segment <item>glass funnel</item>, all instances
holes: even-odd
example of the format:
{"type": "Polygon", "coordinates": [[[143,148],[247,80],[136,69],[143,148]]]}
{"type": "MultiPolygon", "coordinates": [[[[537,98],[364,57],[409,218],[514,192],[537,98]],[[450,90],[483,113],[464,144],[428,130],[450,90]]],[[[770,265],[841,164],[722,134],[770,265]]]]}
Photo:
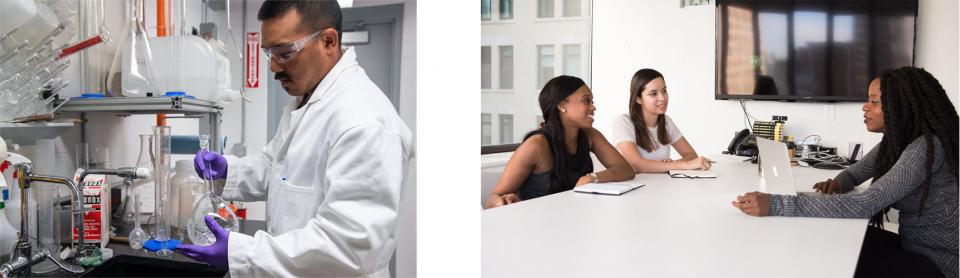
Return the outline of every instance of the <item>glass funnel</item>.
{"type": "MultiPolygon", "coordinates": [[[[216,239],[210,230],[206,225],[204,218],[209,215],[223,228],[235,232],[239,232],[239,224],[238,219],[234,212],[228,207],[227,203],[220,196],[216,195],[210,177],[210,173],[201,173],[204,177],[207,194],[195,202],[193,211],[190,216],[187,223],[188,235],[193,244],[201,246],[208,246],[214,243],[216,239]]],[[[200,135],[200,146],[201,150],[208,151],[209,135],[200,135]]],[[[209,163],[205,168],[210,169],[209,163]]]]}

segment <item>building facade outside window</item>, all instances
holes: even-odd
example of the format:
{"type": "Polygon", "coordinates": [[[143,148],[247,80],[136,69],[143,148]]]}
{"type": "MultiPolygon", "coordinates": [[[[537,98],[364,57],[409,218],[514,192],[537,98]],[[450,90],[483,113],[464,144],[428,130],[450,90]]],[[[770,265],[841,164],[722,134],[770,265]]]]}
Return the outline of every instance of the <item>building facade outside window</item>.
{"type": "Polygon", "coordinates": [[[537,64],[537,68],[538,88],[542,88],[545,83],[554,77],[554,45],[538,45],[537,48],[538,57],[537,64]]]}
{"type": "Polygon", "coordinates": [[[499,11],[500,11],[499,15],[499,19],[502,20],[512,19],[513,17],[513,1],[511,0],[500,0],[499,3],[499,11]]]}
{"type": "Polygon", "coordinates": [[[514,142],[513,131],[513,115],[509,114],[499,114],[500,134],[500,142],[514,142]]]}
{"type": "Polygon", "coordinates": [[[537,0],[533,1],[491,0],[492,19],[481,23],[481,116],[482,152],[512,151],[516,144],[521,143],[524,135],[538,128],[542,119],[538,98],[543,85],[549,80],[559,75],[568,75],[580,77],[590,86],[591,78],[590,60],[591,54],[591,0],[537,0]]]}
{"type": "Polygon", "coordinates": [[[513,67],[513,46],[499,46],[499,88],[508,90],[513,88],[513,76],[514,72],[513,67]]]}
{"type": "Polygon", "coordinates": [[[577,17],[581,16],[581,0],[563,0],[563,17],[577,17]]]}
{"type": "Polygon", "coordinates": [[[491,0],[481,0],[481,20],[490,20],[491,18],[491,0]]]}
{"type": "Polygon", "coordinates": [[[581,76],[581,63],[580,46],[575,44],[563,44],[564,62],[564,70],[563,74],[573,76],[581,76]]]}
{"type": "Polygon", "coordinates": [[[487,89],[491,88],[491,72],[492,68],[491,61],[491,46],[481,46],[481,89],[487,89]]]}
{"type": "Polygon", "coordinates": [[[490,145],[492,142],[492,119],[491,114],[487,113],[481,113],[481,141],[483,145],[490,145]]]}
{"type": "Polygon", "coordinates": [[[550,18],[554,17],[555,8],[554,5],[555,0],[537,0],[537,12],[538,10],[537,18],[550,18]]]}

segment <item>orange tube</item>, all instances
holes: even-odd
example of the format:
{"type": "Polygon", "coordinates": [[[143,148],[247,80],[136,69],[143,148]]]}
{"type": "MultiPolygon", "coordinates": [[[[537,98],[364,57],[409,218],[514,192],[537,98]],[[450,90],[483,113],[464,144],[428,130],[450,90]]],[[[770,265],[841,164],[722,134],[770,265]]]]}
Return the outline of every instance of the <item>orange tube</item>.
{"type": "Polygon", "coordinates": [[[167,36],[167,29],[166,8],[168,4],[166,0],[157,0],[157,36],[162,37],[167,36]]]}
{"type": "MultiPolygon", "coordinates": [[[[158,37],[162,37],[167,36],[167,18],[166,9],[168,4],[166,0],[157,0],[157,27],[158,25],[157,34],[158,37]]],[[[158,113],[156,116],[156,122],[157,126],[166,126],[166,117],[164,113],[158,113]]]]}

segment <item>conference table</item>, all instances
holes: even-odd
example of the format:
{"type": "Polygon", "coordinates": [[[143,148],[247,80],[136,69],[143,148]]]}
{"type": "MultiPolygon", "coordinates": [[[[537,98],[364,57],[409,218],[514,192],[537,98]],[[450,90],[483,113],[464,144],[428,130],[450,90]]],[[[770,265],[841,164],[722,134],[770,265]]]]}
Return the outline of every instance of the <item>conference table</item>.
{"type": "MultiPolygon", "coordinates": [[[[666,174],[638,174],[631,182],[645,185],[620,196],[587,194],[568,191],[482,211],[481,265],[483,277],[851,277],[854,272],[867,224],[867,219],[839,219],[792,217],[756,217],[746,215],[730,204],[737,195],[759,190],[758,165],[743,161],[743,157],[717,155],[709,157],[715,161],[711,169],[718,177],[711,179],[672,178],[666,174]]],[[[813,192],[812,184],[835,176],[840,170],[825,170],[794,166],[792,170],[798,192],[813,192]]],[[[865,184],[856,189],[864,191],[865,184]]]]}

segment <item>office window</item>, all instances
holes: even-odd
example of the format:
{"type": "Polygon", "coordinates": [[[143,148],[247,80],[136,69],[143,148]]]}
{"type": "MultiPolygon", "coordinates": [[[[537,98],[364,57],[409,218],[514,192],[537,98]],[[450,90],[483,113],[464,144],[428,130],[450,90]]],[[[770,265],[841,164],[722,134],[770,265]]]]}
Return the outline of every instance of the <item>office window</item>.
{"type": "Polygon", "coordinates": [[[500,144],[510,144],[514,143],[513,132],[513,115],[509,114],[499,114],[500,126],[500,144]]]}
{"type": "Polygon", "coordinates": [[[499,49],[500,62],[499,67],[500,89],[513,89],[513,46],[500,46],[499,49]]]}
{"type": "Polygon", "coordinates": [[[500,15],[499,19],[503,20],[506,19],[512,19],[513,17],[513,1],[511,0],[500,0],[499,5],[500,3],[500,15]]]}
{"type": "Polygon", "coordinates": [[[481,89],[491,89],[491,72],[492,68],[491,63],[491,46],[481,46],[481,89]]]}
{"type": "Polygon", "coordinates": [[[581,77],[580,45],[572,44],[563,45],[564,62],[564,74],[567,75],[581,77]]]}
{"type": "Polygon", "coordinates": [[[563,0],[563,17],[577,17],[581,15],[581,0],[563,0]]]}
{"type": "MultiPolygon", "coordinates": [[[[591,0],[568,1],[564,0],[491,0],[492,20],[511,18],[497,23],[485,22],[481,26],[481,92],[475,92],[481,95],[481,114],[489,114],[489,124],[482,123],[483,133],[491,139],[482,141],[484,145],[492,148],[482,148],[482,152],[499,151],[513,151],[507,144],[521,142],[524,134],[537,128],[542,119],[538,98],[543,85],[550,79],[563,74],[580,77],[590,86],[591,38],[591,0]],[[563,5],[580,7],[578,16],[566,17],[563,5]],[[505,116],[503,121],[509,121],[509,127],[501,126],[501,119],[499,115],[510,115],[510,120],[505,116]]],[[[566,14],[576,14],[574,9],[566,14]]]]}
{"type": "Polygon", "coordinates": [[[538,67],[537,72],[538,84],[537,89],[542,88],[544,84],[555,76],[554,69],[554,46],[550,45],[541,45],[537,46],[538,60],[538,67]]]}
{"type": "Polygon", "coordinates": [[[554,4],[555,0],[538,0],[538,18],[550,18],[554,17],[554,4]]]}
{"type": "Polygon", "coordinates": [[[481,19],[484,20],[490,20],[491,18],[491,0],[481,0],[481,19]]]}
{"type": "Polygon", "coordinates": [[[481,139],[482,145],[490,145],[492,140],[492,120],[491,114],[487,113],[481,113],[481,139]]]}

